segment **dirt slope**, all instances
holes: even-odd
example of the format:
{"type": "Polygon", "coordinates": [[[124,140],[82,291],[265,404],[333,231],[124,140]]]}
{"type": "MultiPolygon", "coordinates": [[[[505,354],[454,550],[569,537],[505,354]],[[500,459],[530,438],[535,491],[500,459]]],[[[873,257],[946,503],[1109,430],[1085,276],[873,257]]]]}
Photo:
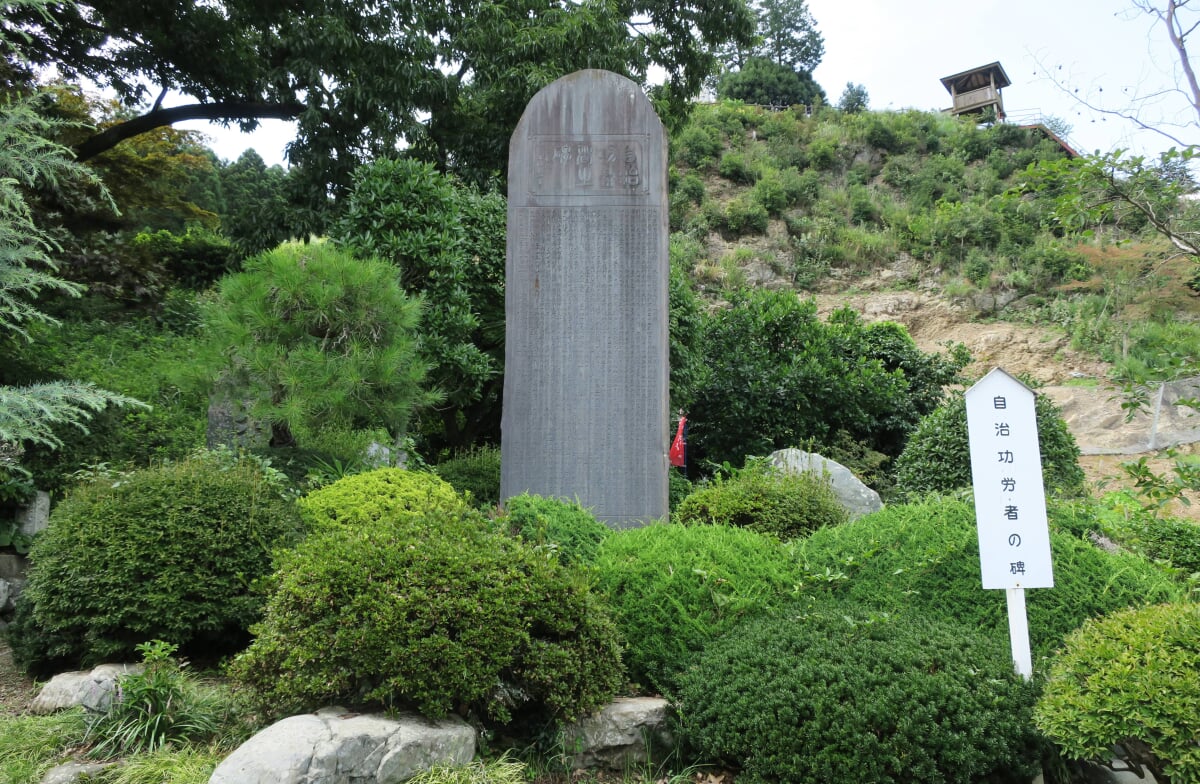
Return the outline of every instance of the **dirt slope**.
{"type": "MultiPolygon", "coordinates": [[[[1071,348],[1068,336],[1050,329],[1006,322],[977,320],[975,307],[950,301],[928,286],[921,290],[894,290],[895,272],[885,269],[871,278],[857,281],[852,292],[815,294],[818,310],[823,316],[840,307],[850,307],[869,322],[888,320],[903,324],[923,351],[943,351],[948,340],[966,344],[976,361],[964,371],[969,378],[977,378],[996,367],[1034,379],[1042,385],[1037,391],[1050,397],[1063,409],[1064,416],[1084,454],[1080,461],[1096,493],[1129,485],[1120,463],[1146,455],[1155,471],[1169,471],[1171,460],[1148,448],[1149,414],[1126,423],[1119,390],[1108,381],[1109,367],[1105,362],[1071,348]]],[[[1191,423],[1181,422],[1178,426],[1181,453],[1194,454],[1200,451],[1191,423]]],[[[1172,512],[1200,521],[1200,504],[1172,507],[1172,512]]],[[[1174,411],[1175,420],[1186,416],[1174,411]]]]}

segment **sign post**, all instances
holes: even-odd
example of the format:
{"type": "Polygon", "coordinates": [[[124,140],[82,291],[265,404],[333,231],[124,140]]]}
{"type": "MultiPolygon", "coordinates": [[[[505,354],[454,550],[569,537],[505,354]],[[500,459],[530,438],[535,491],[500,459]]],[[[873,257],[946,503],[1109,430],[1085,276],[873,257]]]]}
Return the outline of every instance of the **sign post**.
{"type": "Polygon", "coordinates": [[[983,589],[1006,589],[1012,655],[1017,672],[1028,680],[1033,674],[1024,591],[1028,588],[1054,587],[1034,395],[1028,387],[998,367],[965,392],[969,439],[983,589]]]}

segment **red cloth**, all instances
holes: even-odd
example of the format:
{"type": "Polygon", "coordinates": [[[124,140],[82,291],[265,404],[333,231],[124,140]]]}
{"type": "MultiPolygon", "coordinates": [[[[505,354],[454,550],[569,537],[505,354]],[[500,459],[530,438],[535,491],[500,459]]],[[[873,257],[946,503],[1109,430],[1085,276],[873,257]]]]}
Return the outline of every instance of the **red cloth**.
{"type": "Polygon", "coordinates": [[[679,421],[677,432],[671,445],[669,452],[669,459],[672,466],[683,467],[686,461],[685,456],[686,445],[684,436],[686,421],[686,417],[681,417],[679,421]]]}

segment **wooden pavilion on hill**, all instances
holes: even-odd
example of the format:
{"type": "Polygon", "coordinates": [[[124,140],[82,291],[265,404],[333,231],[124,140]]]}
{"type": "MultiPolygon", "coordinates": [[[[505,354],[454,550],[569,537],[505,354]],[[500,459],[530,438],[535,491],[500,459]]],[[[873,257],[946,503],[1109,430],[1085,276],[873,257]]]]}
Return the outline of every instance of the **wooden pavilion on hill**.
{"type": "Polygon", "coordinates": [[[1001,92],[1002,89],[1009,86],[1011,82],[999,62],[992,63],[942,78],[941,82],[952,97],[952,106],[948,111],[954,115],[980,113],[989,108],[993,109],[997,119],[1003,120],[1005,116],[1001,92]]]}

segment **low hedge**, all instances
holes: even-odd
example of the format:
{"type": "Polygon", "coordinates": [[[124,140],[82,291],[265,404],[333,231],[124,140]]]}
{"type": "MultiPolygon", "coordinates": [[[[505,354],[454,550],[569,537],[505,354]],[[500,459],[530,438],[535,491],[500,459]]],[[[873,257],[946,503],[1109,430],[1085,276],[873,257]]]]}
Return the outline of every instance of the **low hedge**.
{"type": "Polygon", "coordinates": [[[293,541],[300,527],[293,505],[280,497],[281,486],[272,482],[259,464],[220,453],[203,453],[184,461],[94,481],[73,488],[52,512],[48,528],[34,541],[28,583],[18,603],[17,619],[8,632],[17,662],[29,671],[41,675],[108,662],[136,660],[136,645],[154,639],[171,641],[189,659],[211,660],[240,650],[248,641],[248,626],[258,618],[263,598],[250,589],[254,582],[271,571],[271,548],[293,541]]]}
{"type": "Polygon", "coordinates": [[[830,605],[752,620],[713,642],[681,679],[679,707],[685,740],[706,758],[739,769],[738,782],[861,784],[875,782],[948,783],[1007,782],[1025,784],[1037,773],[1042,745],[1030,719],[1037,688],[1015,676],[1005,645],[966,626],[924,618],[887,617],[852,607],[830,605]]]}
{"type": "MultiPolygon", "coordinates": [[[[822,529],[796,545],[806,590],[817,595],[831,594],[888,612],[957,621],[973,628],[984,628],[1001,637],[1007,634],[1007,611],[1004,591],[982,590],[977,534],[973,504],[961,499],[930,497],[918,502],[890,506],[841,527],[822,529]]],[[[1036,655],[1050,655],[1067,634],[1091,617],[1132,606],[1179,599],[1185,588],[1148,560],[1138,554],[1105,552],[1083,538],[1056,529],[1057,508],[1050,506],[1051,542],[1055,587],[1027,591],[1027,608],[1032,646],[1036,655]]]]}
{"type": "Polygon", "coordinates": [[[592,513],[577,503],[527,494],[523,494],[505,500],[503,519],[512,534],[533,545],[553,550],[564,564],[590,564],[594,562],[599,546],[612,530],[598,521],[592,513]]]}
{"type": "Polygon", "coordinates": [[[502,533],[479,513],[465,508],[385,515],[350,526],[333,525],[313,533],[294,550],[281,554],[262,622],[254,626],[255,642],[231,664],[232,676],[253,689],[266,712],[275,715],[309,711],[326,704],[414,709],[434,718],[463,708],[500,724],[531,715],[568,719],[593,710],[611,698],[623,681],[619,643],[613,623],[582,577],[562,567],[557,560],[502,533]]]}
{"type": "Polygon", "coordinates": [[[596,560],[597,586],[606,596],[618,626],[626,642],[625,661],[631,678],[643,687],[669,694],[674,688],[678,674],[685,670],[705,643],[724,632],[744,618],[785,602],[795,584],[793,557],[788,548],[772,538],[744,529],[721,525],[687,526],[673,523],[616,531],[602,542],[596,560]]]}

